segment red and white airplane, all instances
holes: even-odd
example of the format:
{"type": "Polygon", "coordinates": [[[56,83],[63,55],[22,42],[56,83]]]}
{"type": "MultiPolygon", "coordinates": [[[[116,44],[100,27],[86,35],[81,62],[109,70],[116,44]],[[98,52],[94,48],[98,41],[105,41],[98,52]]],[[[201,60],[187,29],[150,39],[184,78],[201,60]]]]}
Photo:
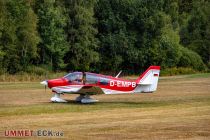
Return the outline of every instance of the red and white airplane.
{"type": "Polygon", "coordinates": [[[55,93],[54,95],[51,99],[52,102],[68,102],[65,100],[60,98],[61,93],[62,94],[79,94],[81,95],[76,98],[76,101],[83,103],[91,103],[99,101],[89,97],[92,95],[103,94],[121,94],[128,93],[130,94],[135,93],[148,92],[148,93],[156,91],[157,87],[160,70],[160,66],[151,66],[136,80],[127,80],[119,78],[117,77],[119,76],[121,72],[115,77],[98,74],[87,72],[76,72],[70,73],[63,77],[62,78],[42,81],[41,84],[47,86],[53,90],[51,91],[55,93]]]}

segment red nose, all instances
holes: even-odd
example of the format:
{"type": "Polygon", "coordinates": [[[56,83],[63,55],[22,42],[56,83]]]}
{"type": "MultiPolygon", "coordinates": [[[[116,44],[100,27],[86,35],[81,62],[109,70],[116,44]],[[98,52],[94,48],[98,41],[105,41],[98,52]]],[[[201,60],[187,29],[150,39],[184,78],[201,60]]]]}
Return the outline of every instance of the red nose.
{"type": "Polygon", "coordinates": [[[57,86],[64,86],[68,85],[68,81],[63,78],[58,78],[60,79],[54,79],[46,81],[48,82],[48,87],[51,88],[57,86]]]}

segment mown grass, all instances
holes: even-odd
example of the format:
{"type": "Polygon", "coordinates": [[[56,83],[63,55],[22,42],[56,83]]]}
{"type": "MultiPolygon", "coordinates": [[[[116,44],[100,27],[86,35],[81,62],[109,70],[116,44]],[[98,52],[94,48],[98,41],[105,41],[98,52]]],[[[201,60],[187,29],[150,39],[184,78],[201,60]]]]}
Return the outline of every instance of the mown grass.
{"type": "Polygon", "coordinates": [[[52,73],[42,74],[41,75],[33,73],[20,73],[12,75],[13,74],[4,73],[6,74],[1,74],[0,77],[0,82],[33,82],[42,81],[48,79],[52,79],[62,77],[68,73],[65,72],[60,72],[56,73],[52,73]]]}
{"type": "MultiPolygon", "coordinates": [[[[38,83],[40,82],[0,82],[0,89],[0,139],[5,139],[3,132],[6,130],[18,130],[27,129],[36,131],[41,129],[54,130],[59,130],[65,133],[63,139],[80,139],[84,140],[89,139],[99,139],[103,140],[112,139],[210,139],[210,129],[209,125],[210,119],[210,88],[209,84],[210,80],[210,74],[194,74],[192,75],[166,77],[161,77],[159,82],[158,89],[155,93],[151,94],[102,95],[98,96],[94,96],[94,98],[99,99],[99,102],[94,104],[80,104],[71,100],[75,99],[76,95],[65,95],[61,97],[70,101],[67,103],[54,103],[48,102],[52,95],[51,95],[49,89],[45,94],[43,86],[38,83]]],[[[52,137],[44,137],[47,139],[54,138],[52,137]]],[[[11,137],[13,138],[18,139],[18,137],[11,137]]]]}
{"type": "Polygon", "coordinates": [[[193,105],[192,104],[196,105],[202,102],[202,105],[210,105],[210,97],[205,98],[201,97],[196,97],[192,98],[186,98],[182,100],[178,99],[170,100],[152,101],[132,102],[104,102],[100,102],[92,104],[82,104],[71,101],[67,103],[46,103],[35,105],[18,105],[20,106],[14,105],[1,105],[0,112],[0,117],[9,116],[31,115],[50,114],[58,113],[81,112],[90,112],[100,110],[104,110],[132,108],[161,108],[175,106],[179,106],[189,104],[193,105]]]}
{"type": "MultiPolygon", "coordinates": [[[[88,105],[79,104],[73,101],[69,101],[68,103],[62,103],[64,104],[46,102],[46,103],[27,105],[13,105],[8,103],[7,105],[3,104],[1,105],[0,103],[0,116],[24,115],[28,114],[35,115],[46,113],[52,114],[55,113],[76,112],[84,112],[98,110],[104,110],[122,108],[134,108],[161,107],[174,105],[187,103],[200,102],[210,103],[210,96],[205,97],[201,96],[203,97],[195,96],[197,97],[190,97],[181,99],[176,97],[177,98],[171,99],[164,99],[151,101],[146,99],[145,101],[136,102],[136,101],[132,102],[128,101],[116,101],[104,102],[100,102],[93,104],[86,104],[88,105]]],[[[16,90],[18,91],[22,89],[26,90],[43,89],[43,93],[44,91],[44,87],[38,82],[0,82],[0,93],[2,89],[8,91],[12,90],[16,90]]],[[[181,77],[167,78],[162,78],[159,80],[165,82],[168,81],[178,80],[181,78],[186,80],[186,78],[208,78],[210,77],[210,73],[204,73],[200,74],[197,74],[185,75],[181,77]]]]}
{"type": "Polygon", "coordinates": [[[44,86],[39,83],[41,82],[0,82],[0,89],[44,89],[44,86]]]}
{"type": "Polygon", "coordinates": [[[192,74],[187,76],[189,78],[210,78],[210,73],[200,73],[196,74],[192,74]]]}

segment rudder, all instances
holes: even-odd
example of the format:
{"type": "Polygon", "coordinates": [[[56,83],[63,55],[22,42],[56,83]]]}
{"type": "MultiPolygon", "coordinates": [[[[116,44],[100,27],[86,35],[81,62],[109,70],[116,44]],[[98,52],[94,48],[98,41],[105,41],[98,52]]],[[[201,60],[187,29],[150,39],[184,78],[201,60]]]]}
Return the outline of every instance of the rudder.
{"type": "Polygon", "coordinates": [[[138,86],[141,86],[142,91],[140,92],[151,92],[156,91],[158,83],[158,81],[160,70],[160,66],[150,66],[136,81],[136,82],[138,86]]]}

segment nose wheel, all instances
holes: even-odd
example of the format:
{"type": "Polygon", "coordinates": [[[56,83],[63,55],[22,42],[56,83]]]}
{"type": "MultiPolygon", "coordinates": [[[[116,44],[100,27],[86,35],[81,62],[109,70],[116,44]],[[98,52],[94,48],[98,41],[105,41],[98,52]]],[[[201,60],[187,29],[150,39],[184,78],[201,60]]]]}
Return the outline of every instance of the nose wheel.
{"type": "Polygon", "coordinates": [[[68,102],[67,101],[61,98],[60,99],[60,94],[59,93],[55,93],[53,97],[50,99],[52,102],[64,103],[68,102]]]}

